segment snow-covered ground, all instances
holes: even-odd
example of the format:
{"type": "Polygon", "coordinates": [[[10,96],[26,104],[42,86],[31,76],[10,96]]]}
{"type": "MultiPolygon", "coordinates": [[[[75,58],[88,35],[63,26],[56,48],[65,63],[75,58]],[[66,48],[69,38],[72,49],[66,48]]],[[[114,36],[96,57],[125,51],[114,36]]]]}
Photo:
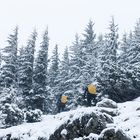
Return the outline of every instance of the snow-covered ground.
{"type": "MultiPolygon", "coordinates": [[[[78,118],[84,114],[88,114],[94,111],[97,111],[98,114],[98,112],[96,107],[90,107],[88,108],[83,107],[79,108],[76,108],[78,109],[72,111],[60,113],[56,115],[51,115],[43,116],[43,120],[41,122],[33,123],[25,123],[21,125],[5,129],[0,129],[0,137],[6,136],[6,134],[12,134],[12,138],[19,138],[23,140],[37,140],[38,137],[46,137],[48,138],[59,126],[65,122],[70,118],[74,118],[72,119],[78,118]]],[[[133,101],[118,104],[118,111],[120,112],[119,116],[115,117],[114,116],[115,125],[116,127],[121,128],[129,135],[136,140],[140,140],[140,98],[138,98],[133,101]]]]}
{"type": "Polygon", "coordinates": [[[19,138],[25,140],[37,140],[38,137],[46,137],[48,138],[59,126],[65,122],[70,118],[74,119],[78,118],[84,114],[89,114],[94,111],[96,111],[96,108],[90,107],[92,108],[87,108],[81,107],[83,108],[79,108],[76,110],[71,111],[67,112],[63,112],[56,115],[49,115],[43,116],[43,120],[41,122],[33,123],[26,123],[19,126],[16,126],[5,129],[0,129],[0,137],[6,136],[6,134],[12,134],[12,137],[10,138],[19,138]]]}
{"type": "Polygon", "coordinates": [[[120,115],[116,117],[114,117],[114,119],[116,126],[121,128],[127,132],[131,137],[135,138],[135,140],[140,140],[140,97],[138,98],[133,101],[122,103],[118,104],[120,115]]]}

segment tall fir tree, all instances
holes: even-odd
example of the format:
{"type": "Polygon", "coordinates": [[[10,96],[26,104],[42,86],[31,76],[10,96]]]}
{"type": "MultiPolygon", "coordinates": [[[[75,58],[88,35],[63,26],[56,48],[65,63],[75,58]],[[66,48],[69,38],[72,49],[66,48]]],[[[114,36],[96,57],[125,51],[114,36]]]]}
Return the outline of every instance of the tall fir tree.
{"type": "Polygon", "coordinates": [[[0,89],[1,91],[3,87],[2,86],[3,82],[2,75],[2,59],[1,48],[0,51],[0,89]]]}
{"type": "Polygon", "coordinates": [[[71,77],[76,79],[80,77],[81,73],[81,68],[82,68],[84,64],[83,55],[82,47],[78,34],[75,35],[75,40],[70,48],[70,67],[71,77]]]}
{"type": "Polygon", "coordinates": [[[70,45],[70,79],[68,80],[69,86],[70,84],[69,91],[68,90],[69,94],[69,95],[71,99],[71,108],[75,108],[78,104],[83,104],[80,102],[81,96],[79,95],[83,95],[82,94],[79,89],[83,87],[84,87],[84,83],[82,73],[83,72],[82,69],[85,64],[85,60],[84,59],[85,53],[83,51],[82,41],[80,39],[77,33],[75,36],[75,39],[72,45],[71,47],[70,45]]]}
{"type": "Polygon", "coordinates": [[[50,87],[48,92],[49,92],[48,98],[47,99],[49,103],[48,106],[49,110],[48,111],[52,113],[55,113],[56,109],[57,95],[59,94],[58,91],[59,91],[58,86],[59,81],[58,76],[60,71],[59,70],[59,62],[60,62],[59,58],[58,49],[58,45],[56,45],[52,53],[51,62],[50,60],[50,65],[48,73],[49,87],[50,87]]]}
{"type": "Polygon", "coordinates": [[[31,35],[31,36],[27,43],[27,46],[22,50],[19,62],[20,67],[19,74],[19,86],[22,90],[23,96],[26,102],[26,104],[27,106],[32,104],[30,98],[32,97],[33,93],[33,72],[34,58],[35,46],[37,35],[36,29],[31,35]]]}
{"type": "Polygon", "coordinates": [[[34,100],[34,104],[35,108],[42,109],[40,110],[45,111],[45,99],[47,96],[46,85],[47,87],[47,75],[48,59],[48,52],[49,42],[48,33],[48,29],[47,29],[44,34],[43,36],[43,40],[41,44],[40,49],[38,53],[35,65],[33,80],[34,79],[33,85],[34,93],[35,95],[33,96],[34,100]]]}
{"type": "Polygon", "coordinates": [[[97,65],[96,66],[97,62],[97,51],[95,39],[96,35],[93,29],[94,23],[90,20],[86,28],[85,29],[85,33],[83,35],[84,37],[82,45],[83,49],[85,64],[83,67],[83,71],[82,74],[84,79],[87,79],[87,82],[85,83],[85,80],[84,82],[85,84],[88,84],[93,80],[95,80],[95,73],[97,65]],[[93,77],[89,79],[88,77],[93,77]]]}
{"type": "Polygon", "coordinates": [[[136,24],[133,34],[130,32],[129,36],[124,35],[123,38],[121,46],[122,46],[122,52],[119,57],[119,63],[121,66],[121,81],[118,83],[121,83],[121,86],[119,91],[119,95],[121,99],[120,100],[122,101],[131,100],[139,96],[140,95],[139,88],[139,53],[139,38],[138,40],[140,33],[139,35],[140,29],[140,22],[139,20],[136,24]]]}
{"type": "Polygon", "coordinates": [[[101,65],[103,60],[102,59],[103,51],[104,53],[105,43],[104,37],[101,33],[98,37],[96,45],[96,50],[97,48],[96,55],[96,64],[97,62],[96,67],[95,74],[96,78],[98,78],[100,73],[102,69],[102,65],[101,65]]]}
{"type": "Polygon", "coordinates": [[[70,73],[70,63],[69,54],[68,47],[66,47],[62,56],[62,58],[60,62],[59,70],[58,79],[58,85],[57,83],[58,89],[57,87],[58,91],[57,98],[61,97],[60,96],[60,94],[66,94],[64,95],[68,96],[68,101],[67,106],[71,104],[73,98],[71,97],[73,97],[71,93],[72,93],[71,90],[71,86],[72,84],[70,78],[71,80],[70,73]]]}
{"type": "Polygon", "coordinates": [[[115,89],[119,74],[119,69],[117,63],[117,51],[119,43],[118,40],[118,28],[116,24],[115,26],[114,18],[112,18],[112,19],[109,26],[109,33],[105,36],[106,38],[105,42],[106,42],[104,50],[102,53],[102,70],[100,74],[100,78],[98,79],[101,86],[102,86],[101,90],[103,93],[103,95],[107,94],[111,98],[115,100],[117,100],[117,90],[115,89]]]}
{"type": "Polygon", "coordinates": [[[16,87],[17,85],[17,55],[18,39],[18,28],[17,26],[14,30],[14,33],[9,35],[8,39],[7,40],[8,44],[3,50],[3,54],[2,58],[4,62],[4,65],[2,67],[1,72],[2,70],[1,75],[1,80],[2,78],[1,85],[4,87],[9,88],[11,86],[16,87]]]}
{"type": "Polygon", "coordinates": [[[2,59],[1,48],[0,51],[0,68],[1,70],[2,59]]]}
{"type": "Polygon", "coordinates": [[[129,52],[130,52],[132,44],[132,32],[130,32],[129,36],[125,33],[122,38],[119,50],[118,60],[118,64],[124,69],[126,70],[124,71],[129,71],[129,67],[130,63],[128,63],[132,60],[130,60],[130,56],[131,56],[129,52]]]}
{"type": "Polygon", "coordinates": [[[136,23],[132,38],[131,46],[130,49],[129,49],[127,54],[129,59],[129,70],[134,71],[130,74],[129,72],[129,75],[131,75],[132,83],[132,84],[135,89],[135,91],[133,93],[133,98],[134,98],[140,95],[140,91],[139,93],[140,87],[140,77],[139,79],[140,75],[140,18],[136,23]]]}
{"type": "Polygon", "coordinates": [[[60,68],[59,66],[60,71],[58,76],[59,82],[59,93],[63,93],[61,92],[65,93],[69,88],[69,84],[67,82],[69,79],[70,68],[69,63],[69,55],[68,48],[66,47],[63,54],[62,60],[60,62],[60,68]]]}
{"type": "MultiPolygon", "coordinates": [[[[20,110],[18,107],[20,104],[19,92],[17,88],[18,88],[17,77],[17,70],[18,72],[17,65],[18,65],[17,60],[17,56],[18,38],[18,27],[15,27],[13,34],[10,34],[7,40],[8,45],[2,50],[2,58],[3,64],[1,68],[1,77],[0,81],[1,85],[0,94],[1,92],[1,97],[0,103],[3,107],[1,108],[3,113],[4,111],[6,115],[7,114],[7,118],[6,116],[3,118],[4,123],[9,125],[10,123],[13,125],[15,125],[13,124],[19,121],[17,120],[13,120],[13,116],[16,114],[18,119],[18,115],[20,115],[12,108],[13,106],[17,108],[20,110]],[[12,112],[12,116],[11,117],[8,113],[11,111],[12,112]],[[16,113],[13,113],[14,112],[16,113]]],[[[20,118],[24,117],[21,114],[20,118]]],[[[20,122],[22,120],[21,118],[20,122]]]]}
{"type": "Polygon", "coordinates": [[[50,87],[54,87],[55,85],[55,81],[57,77],[59,70],[59,60],[58,49],[58,45],[56,45],[53,51],[52,57],[51,58],[51,62],[49,72],[49,79],[50,87]]]}

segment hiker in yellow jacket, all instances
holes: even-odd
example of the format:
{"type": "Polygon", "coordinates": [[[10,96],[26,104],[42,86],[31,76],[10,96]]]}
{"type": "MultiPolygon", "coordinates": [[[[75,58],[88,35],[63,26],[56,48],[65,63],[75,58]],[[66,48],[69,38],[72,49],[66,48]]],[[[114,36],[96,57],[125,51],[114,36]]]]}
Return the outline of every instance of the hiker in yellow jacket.
{"type": "Polygon", "coordinates": [[[67,101],[67,96],[65,95],[60,94],[60,96],[59,96],[57,104],[58,110],[57,112],[60,113],[60,112],[64,111],[67,101]]]}
{"type": "Polygon", "coordinates": [[[85,97],[87,101],[87,106],[91,106],[92,104],[92,99],[94,102],[95,105],[97,101],[96,100],[96,89],[95,85],[91,84],[89,84],[85,89],[84,95],[84,99],[85,97]]]}

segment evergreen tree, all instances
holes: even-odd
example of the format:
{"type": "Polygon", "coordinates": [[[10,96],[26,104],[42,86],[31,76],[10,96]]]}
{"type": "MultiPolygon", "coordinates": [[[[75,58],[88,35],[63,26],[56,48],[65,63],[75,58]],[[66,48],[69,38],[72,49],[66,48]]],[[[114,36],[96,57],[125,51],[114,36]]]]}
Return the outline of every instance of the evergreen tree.
{"type": "Polygon", "coordinates": [[[121,81],[118,83],[121,83],[121,86],[119,92],[119,96],[121,101],[131,100],[139,96],[140,94],[139,90],[140,88],[139,84],[140,82],[139,77],[140,73],[139,62],[139,49],[140,41],[139,43],[140,35],[140,19],[136,24],[133,34],[130,31],[130,35],[127,37],[125,34],[122,41],[122,52],[119,58],[119,63],[121,66],[121,81]]]}
{"type": "Polygon", "coordinates": [[[47,80],[47,75],[48,59],[48,51],[49,41],[48,34],[48,30],[46,30],[43,36],[43,40],[41,44],[39,52],[37,58],[35,65],[34,76],[34,83],[33,87],[34,89],[34,93],[35,95],[33,96],[34,100],[34,104],[35,108],[42,109],[40,110],[44,111],[45,103],[45,98],[47,95],[46,96],[47,90],[46,92],[47,80]]]}
{"type": "Polygon", "coordinates": [[[81,96],[79,95],[82,95],[81,90],[78,90],[85,86],[84,83],[85,85],[82,74],[82,69],[85,64],[84,56],[85,56],[83,51],[83,47],[78,35],[77,33],[75,36],[75,40],[70,48],[70,79],[66,82],[68,82],[70,86],[68,87],[70,87],[68,91],[69,92],[69,96],[71,99],[73,103],[71,103],[71,108],[73,108],[77,106],[79,104],[83,104],[80,102],[81,96]]]}
{"type": "Polygon", "coordinates": [[[109,26],[109,31],[110,31],[106,36],[106,42],[104,50],[102,54],[102,72],[100,74],[100,79],[98,79],[100,84],[102,85],[102,89],[101,90],[103,93],[103,95],[107,94],[111,98],[115,100],[117,100],[117,94],[118,94],[116,89],[116,84],[119,77],[119,68],[117,64],[117,51],[119,43],[118,42],[118,28],[116,24],[115,26],[114,19],[113,17],[112,19],[109,26]]]}
{"type": "Polygon", "coordinates": [[[119,64],[121,67],[121,71],[119,83],[118,88],[119,95],[118,97],[119,101],[124,101],[131,100],[137,97],[138,95],[139,97],[139,89],[135,86],[136,82],[136,77],[135,77],[136,75],[135,70],[136,70],[134,66],[130,62],[134,60],[133,55],[134,53],[135,55],[135,51],[133,49],[135,48],[134,41],[135,43],[134,38],[134,36],[131,31],[129,35],[130,36],[124,35],[123,37],[121,47],[122,45],[122,52],[120,54],[119,59],[118,57],[119,64]]]}
{"type": "Polygon", "coordinates": [[[82,96],[83,95],[82,91],[87,85],[87,84],[91,83],[94,78],[96,62],[96,51],[95,38],[96,36],[94,32],[93,27],[94,23],[90,20],[86,28],[85,29],[85,33],[83,34],[84,38],[84,39],[80,41],[78,35],[76,35],[75,40],[75,41],[71,47],[71,50],[70,69],[71,80],[69,80],[71,83],[71,92],[70,92],[73,98],[74,102],[74,106],[76,106],[79,104],[83,105],[83,101],[82,96]]]}
{"type": "Polygon", "coordinates": [[[96,37],[96,34],[95,34],[93,29],[94,23],[90,20],[86,28],[85,29],[85,33],[83,35],[85,39],[83,41],[83,45],[86,45],[83,47],[86,47],[86,51],[89,52],[93,50],[92,46],[93,48],[92,44],[93,45],[95,37],[96,37]]]}
{"type": "Polygon", "coordinates": [[[68,101],[67,105],[70,104],[71,104],[72,100],[72,95],[70,94],[71,92],[70,93],[71,89],[71,86],[70,77],[71,79],[70,74],[70,67],[69,52],[67,47],[66,47],[63,54],[62,59],[60,62],[59,71],[60,71],[58,75],[58,85],[57,83],[58,89],[57,87],[58,91],[57,98],[59,98],[60,94],[64,94],[68,96],[68,101]]]}
{"type": "Polygon", "coordinates": [[[14,33],[9,35],[8,39],[7,40],[8,44],[3,50],[3,54],[2,58],[4,61],[4,65],[2,67],[1,80],[2,78],[1,85],[3,86],[8,88],[8,87],[12,86],[16,87],[17,78],[16,80],[17,74],[16,76],[17,72],[17,54],[18,38],[18,28],[17,26],[14,30],[14,33]]]}
{"type": "Polygon", "coordinates": [[[70,67],[71,67],[70,69],[71,73],[71,77],[77,79],[82,73],[81,74],[81,69],[83,66],[84,65],[83,54],[81,42],[80,42],[78,34],[76,34],[75,37],[75,41],[74,41],[72,46],[70,48],[70,67]],[[75,77],[76,76],[78,77],[75,77]]]}
{"type": "Polygon", "coordinates": [[[59,59],[58,50],[58,46],[56,45],[53,51],[53,54],[51,58],[51,62],[49,72],[49,79],[50,87],[54,87],[55,85],[55,81],[57,77],[59,70],[59,59]]]}
{"type": "Polygon", "coordinates": [[[62,61],[60,61],[60,69],[59,67],[60,70],[58,78],[59,76],[59,90],[61,94],[61,92],[65,93],[69,88],[69,83],[68,85],[67,80],[69,80],[69,74],[70,70],[69,63],[69,54],[67,46],[66,49],[64,51],[63,58],[62,56],[62,61]]]}
{"type": "Polygon", "coordinates": [[[56,108],[57,96],[59,94],[58,92],[59,90],[58,85],[59,81],[58,77],[59,73],[59,60],[60,62],[58,52],[58,46],[56,45],[53,51],[53,53],[51,59],[50,66],[48,74],[49,86],[50,87],[48,93],[47,99],[46,99],[49,104],[48,105],[48,112],[55,113],[56,108]]]}
{"type": "Polygon", "coordinates": [[[104,38],[102,34],[101,33],[98,37],[98,39],[96,45],[96,51],[97,49],[96,54],[96,61],[95,74],[94,74],[96,81],[98,79],[100,74],[102,70],[102,62],[103,62],[102,58],[105,47],[105,42],[104,38]]]}
{"type": "Polygon", "coordinates": [[[120,49],[120,53],[118,58],[119,64],[120,65],[125,68],[127,69],[129,64],[129,58],[128,53],[129,55],[129,50],[131,49],[132,39],[132,33],[131,31],[129,36],[127,36],[126,32],[123,36],[122,41],[120,47],[121,45],[120,49]]]}
{"type": "Polygon", "coordinates": [[[140,87],[140,77],[139,79],[140,75],[140,19],[139,19],[136,24],[132,38],[131,46],[130,49],[129,49],[127,54],[129,58],[129,65],[128,67],[130,71],[131,69],[131,74],[129,71],[129,74],[132,80],[132,84],[135,89],[135,91],[133,93],[133,98],[134,98],[140,95],[140,91],[139,93],[140,87]]]}
{"type": "Polygon", "coordinates": [[[136,24],[133,36],[130,50],[129,51],[130,64],[133,64],[131,65],[138,63],[139,63],[139,58],[140,60],[139,56],[140,57],[139,53],[140,49],[140,39],[139,41],[140,37],[140,18],[136,24]]]}
{"type": "MultiPolygon", "coordinates": [[[[2,90],[3,86],[1,85],[4,85],[2,77],[2,58],[1,49],[0,52],[0,91],[2,90]]],[[[2,92],[0,92],[0,93],[1,93],[2,92]]]]}
{"type": "Polygon", "coordinates": [[[95,77],[94,83],[96,83],[96,86],[95,84],[97,91],[97,95],[98,97],[96,98],[100,98],[100,94],[101,95],[100,93],[102,92],[101,84],[98,84],[99,80],[101,82],[100,78],[101,79],[103,75],[102,76],[103,72],[102,74],[103,65],[105,61],[106,51],[106,40],[105,40],[103,35],[101,34],[100,34],[97,39],[96,48],[97,51],[96,52],[97,55],[96,60],[96,64],[94,77],[95,77]]]}
{"type": "Polygon", "coordinates": [[[31,35],[30,39],[28,41],[27,45],[23,50],[22,48],[21,55],[19,58],[19,63],[20,67],[18,75],[19,75],[19,86],[22,90],[24,99],[25,99],[26,103],[27,106],[32,104],[30,99],[33,93],[33,70],[34,58],[35,44],[37,36],[37,32],[35,30],[31,35]]]}
{"type": "Polygon", "coordinates": [[[1,50],[0,51],[0,70],[1,68],[2,57],[1,50]]]}
{"type": "MultiPolygon", "coordinates": [[[[84,38],[82,45],[83,49],[84,57],[83,59],[85,60],[85,65],[83,67],[83,76],[86,77],[89,75],[90,77],[94,77],[96,65],[96,61],[97,53],[95,40],[96,34],[95,34],[93,29],[94,23],[90,20],[86,28],[85,29],[85,33],[83,34],[84,38]]],[[[91,81],[87,81],[88,83],[91,81]]]]}
{"type": "MultiPolygon", "coordinates": [[[[81,70],[80,82],[82,86],[82,89],[85,89],[86,86],[92,82],[95,81],[96,77],[95,79],[95,73],[97,65],[97,52],[96,43],[95,39],[96,35],[93,29],[94,23],[90,20],[88,24],[85,29],[85,31],[83,35],[84,39],[82,41],[80,46],[81,46],[80,50],[81,49],[80,53],[81,52],[80,56],[82,61],[81,69],[80,72],[81,70]]],[[[84,104],[84,103],[80,101],[83,101],[82,97],[83,95],[82,90],[78,90],[80,91],[77,91],[78,96],[77,98],[78,104],[84,104]]],[[[78,89],[80,89],[79,86],[78,89]]]]}

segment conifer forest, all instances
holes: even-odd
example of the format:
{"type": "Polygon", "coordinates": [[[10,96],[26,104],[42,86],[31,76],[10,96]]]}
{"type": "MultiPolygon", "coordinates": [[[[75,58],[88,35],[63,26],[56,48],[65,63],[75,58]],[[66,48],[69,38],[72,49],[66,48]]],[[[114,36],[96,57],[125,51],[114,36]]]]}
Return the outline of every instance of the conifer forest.
{"type": "MultiPolygon", "coordinates": [[[[118,34],[119,26],[115,21],[115,18],[111,17],[108,26],[108,31],[104,34],[96,34],[94,26],[97,21],[88,20],[82,34],[76,34],[75,37],[70,46],[66,46],[63,53],[61,52],[62,56],[60,56],[59,49],[59,45],[50,46],[49,41],[51,40],[51,36],[49,36],[49,26],[44,32],[40,41],[39,47],[36,43],[38,39],[38,33],[35,29],[31,32],[25,46],[19,45],[19,29],[17,25],[8,36],[6,41],[7,45],[1,47],[0,54],[0,63],[1,67],[0,74],[0,108],[4,114],[11,110],[16,110],[16,114],[20,117],[14,122],[10,116],[5,119],[5,123],[10,126],[20,124],[24,119],[23,112],[30,110],[38,111],[37,114],[57,114],[57,100],[61,93],[68,96],[68,102],[67,111],[84,105],[82,90],[90,83],[96,83],[97,93],[97,100],[101,101],[103,97],[106,97],[113,100],[118,103],[132,100],[140,96],[140,19],[138,19],[133,27],[133,30],[124,34],[118,34]],[[51,56],[49,53],[49,49],[53,48],[51,56]],[[35,50],[38,46],[38,51],[35,50]]],[[[30,117],[27,121],[31,122],[30,117]]]]}

